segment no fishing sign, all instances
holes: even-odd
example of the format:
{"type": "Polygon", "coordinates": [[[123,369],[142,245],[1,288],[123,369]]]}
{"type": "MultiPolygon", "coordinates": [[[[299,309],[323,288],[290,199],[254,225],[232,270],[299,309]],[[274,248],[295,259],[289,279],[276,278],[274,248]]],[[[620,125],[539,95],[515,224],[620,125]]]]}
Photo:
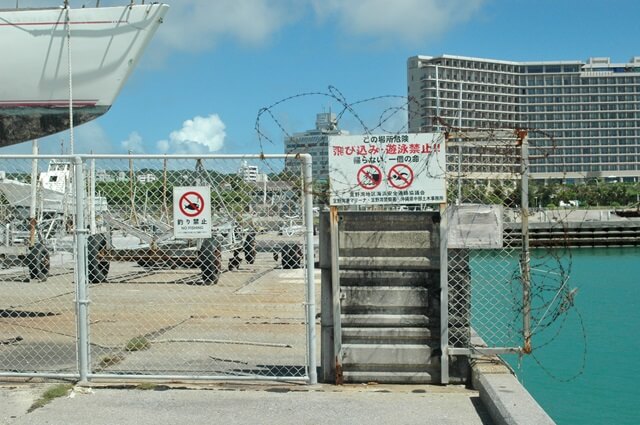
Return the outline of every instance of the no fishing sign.
{"type": "Polygon", "coordinates": [[[174,236],[177,238],[210,238],[212,233],[211,226],[210,186],[196,186],[194,187],[174,187],[173,192],[173,208],[174,236]]]}

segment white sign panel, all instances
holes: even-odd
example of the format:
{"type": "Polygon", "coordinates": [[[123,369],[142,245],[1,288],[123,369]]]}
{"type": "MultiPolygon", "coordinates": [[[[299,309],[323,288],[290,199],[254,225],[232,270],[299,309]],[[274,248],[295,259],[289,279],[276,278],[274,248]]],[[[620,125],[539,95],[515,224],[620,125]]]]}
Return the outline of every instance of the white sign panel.
{"type": "Polygon", "coordinates": [[[445,153],[444,136],[440,133],[410,133],[389,135],[329,136],[330,205],[336,206],[347,205],[416,204],[437,204],[445,202],[445,153]]]}
{"type": "Polygon", "coordinates": [[[174,237],[179,238],[195,239],[198,238],[210,238],[212,233],[211,220],[210,187],[206,186],[197,186],[195,187],[174,187],[173,192],[173,197],[174,237]]]}

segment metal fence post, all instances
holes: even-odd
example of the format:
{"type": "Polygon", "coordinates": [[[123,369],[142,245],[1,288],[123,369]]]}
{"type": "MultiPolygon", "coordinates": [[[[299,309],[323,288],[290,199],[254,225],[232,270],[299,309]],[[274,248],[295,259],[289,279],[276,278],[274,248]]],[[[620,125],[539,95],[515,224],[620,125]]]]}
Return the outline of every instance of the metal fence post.
{"type": "Polygon", "coordinates": [[[441,384],[449,384],[449,314],[448,255],[447,247],[448,243],[448,220],[447,216],[448,212],[447,204],[441,204],[440,207],[440,297],[440,319],[441,339],[440,343],[441,347],[441,384]]]}
{"type": "Polygon", "coordinates": [[[75,203],[75,213],[76,269],[76,303],[78,346],[78,366],[81,382],[88,381],[89,361],[88,314],[88,302],[86,289],[87,275],[87,235],[88,231],[85,225],[84,214],[85,192],[83,166],[82,157],[73,157],[74,173],[75,203]]]}
{"type": "Polygon", "coordinates": [[[338,210],[336,206],[330,206],[330,229],[331,251],[331,275],[332,297],[333,321],[334,343],[335,373],[336,384],[343,384],[342,361],[342,352],[341,309],[340,275],[339,266],[339,241],[338,210]]]}
{"type": "Polygon", "coordinates": [[[528,208],[528,182],[529,170],[528,141],[526,133],[520,135],[521,139],[522,161],[521,192],[521,208],[522,240],[521,269],[523,292],[523,329],[524,345],[523,352],[528,354],[531,353],[531,329],[530,325],[531,307],[531,301],[530,290],[531,286],[530,275],[529,229],[528,222],[529,211],[528,208]]]}
{"type": "Polygon", "coordinates": [[[96,199],[95,195],[96,191],[95,179],[96,175],[95,162],[95,158],[90,160],[90,175],[89,180],[88,207],[90,223],[90,228],[91,234],[96,234],[96,204],[95,206],[96,199]]]}
{"type": "Polygon", "coordinates": [[[315,318],[316,314],[315,295],[315,256],[314,252],[313,195],[312,164],[312,158],[309,154],[301,155],[303,163],[304,193],[304,212],[306,231],[306,275],[307,288],[306,292],[307,332],[307,339],[309,383],[313,385],[317,383],[316,335],[315,318]]]}
{"type": "Polygon", "coordinates": [[[37,216],[36,212],[37,206],[38,168],[38,161],[37,157],[38,153],[38,143],[35,139],[32,143],[32,154],[35,156],[32,160],[31,185],[31,199],[29,213],[29,230],[30,234],[29,239],[29,246],[34,246],[36,239],[36,230],[37,216]]]}

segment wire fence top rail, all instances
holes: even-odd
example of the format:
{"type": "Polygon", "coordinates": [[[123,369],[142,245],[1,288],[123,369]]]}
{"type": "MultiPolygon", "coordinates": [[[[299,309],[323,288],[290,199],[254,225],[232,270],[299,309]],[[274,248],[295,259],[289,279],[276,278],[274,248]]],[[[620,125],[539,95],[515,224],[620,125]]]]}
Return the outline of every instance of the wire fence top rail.
{"type": "Polygon", "coordinates": [[[226,160],[236,159],[299,159],[303,161],[312,161],[312,154],[297,153],[295,154],[76,154],[72,155],[66,154],[59,155],[53,154],[11,154],[3,155],[1,159],[66,159],[70,160],[75,158],[86,159],[168,159],[166,160],[175,159],[228,159],[226,160]]]}

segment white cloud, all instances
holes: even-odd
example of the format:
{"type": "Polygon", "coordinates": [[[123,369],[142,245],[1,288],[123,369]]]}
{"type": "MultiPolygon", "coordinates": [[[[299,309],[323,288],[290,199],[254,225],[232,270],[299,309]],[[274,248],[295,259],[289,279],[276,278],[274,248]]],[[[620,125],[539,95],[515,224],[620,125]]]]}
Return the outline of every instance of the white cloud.
{"type": "Polygon", "coordinates": [[[103,127],[100,125],[98,121],[91,121],[74,128],[74,152],[78,154],[86,154],[90,153],[101,154],[112,153],[114,150],[110,139],[103,127]]]}
{"type": "Polygon", "coordinates": [[[166,153],[169,151],[170,147],[170,145],[168,141],[166,140],[161,140],[157,142],[157,149],[162,153],[166,153]]]}
{"type": "MultiPolygon", "coordinates": [[[[270,0],[164,0],[171,8],[154,38],[153,46],[148,53],[149,59],[161,63],[165,57],[175,51],[199,52],[209,50],[225,39],[235,40],[247,45],[258,46],[265,43],[286,26],[299,22],[310,14],[326,25],[337,25],[347,34],[358,37],[365,37],[390,41],[394,39],[412,43],[424,42],[425,38],[436,36],[472,18],[488,0],[270,0]]],[[[21,6],[32,7],[51,5],[51,0],[21,0],[21,6]]],[[[71,7],[95,6],[95,0],[70,0],[71,7]]],[[[102,0],[101,6],[120,6],[129,2],[121,0],[102,0]]]]}
{"type": "Polygon", "coordinates": [[[157,148],[164,153],[191,154],[204,154],[216,152],[222,149],[226,135],[225,129],[225,125],[217,114],[212,114],[207,117],[196,116],[192,119],[184,121],[181,129],[171,132],[169,136],[169,140],[161,140],[157,142],[157,148]]]}
{"type": "Polygon", "coordinates": [[[455,25],[469,20],[482,6],[485,0],[395,0],[391,3],[387,0],[362,0],[356,1],[334,0],[311,0],[314,9],[318,17],[323,21],[335,19],[345,32],[358,36],[364,36],[376,38],[395,38],[414,43],[423,41],[426,37],[438,35],[450,29],[455,25]]]}
{"type": "MultiPolygon", "coordinates": [[[[345,33],[360,37],[389,40],[397,39],[412,43],[423,42],[425,38],[442,34],[456,25],[467,21],[473,17],[487,0],[380,0],[215,0],[190,0],[168,1],[170,10],[156,37],[163,48],[164,54],[168,54],[171,50],[200,51],[214,47],[221,39],[228,38],[250,45],[260,45],[267,41],[285,26],[300,21],[310,12],[320,21],[328,25],[335,23],[342,28],[345,33]]],[[[158,55],[158,49],[153,54],[158,55]]]]}
{"type": "Polygon", "coordinates": [[[127,140],[122,141],[121,144],[122,148],[126,151],[131,151],[131,153],[138,154],[144,153],[144,149],[142,137],[140,135],[137,131],[133,131],[129,136],[127,140]]]}
{"type": "MultiPolygon", "coordinates": [[[[222,38],[231,38],[248,45],[260,45],[269,40],[271,36],[286,25],[297,21],[308,7],[308,0],[162,0],[171,7],[155,37],[154,43],[157,43],[152,53],[156,60],[174,50],[197,52],[213,48],[222,38]]],[[[52,0],[20,0],[20,7],[46,7],[52,5],[52,0]]],[[[95,0],[70,0],[71,7],[75,8],[95,6],[95,0]]],[[[101,0],[100,6],[120,6],[128,4],[130,0],[101,0]]],[[[14,7],[14,0],[4,7],[14,7]]],[[[0,9],[3,2],[9,3],[9,0],[0,0],[0,9]]],[[[58,0],[59,5],[64,0],[58,0]]]]}
{"type": "Polygon", "coordinates": [[[156,37],[164,45],[172,49],[191,51],[201,51],[213,47],[221,38],[229,37],[249,45],[259,45],[263,43],[284,26],[295,21],[299,17],[305,3],[293,0],[214,0],[181,0],[170,3],[170,9],[165,20],[156,37]]]}

